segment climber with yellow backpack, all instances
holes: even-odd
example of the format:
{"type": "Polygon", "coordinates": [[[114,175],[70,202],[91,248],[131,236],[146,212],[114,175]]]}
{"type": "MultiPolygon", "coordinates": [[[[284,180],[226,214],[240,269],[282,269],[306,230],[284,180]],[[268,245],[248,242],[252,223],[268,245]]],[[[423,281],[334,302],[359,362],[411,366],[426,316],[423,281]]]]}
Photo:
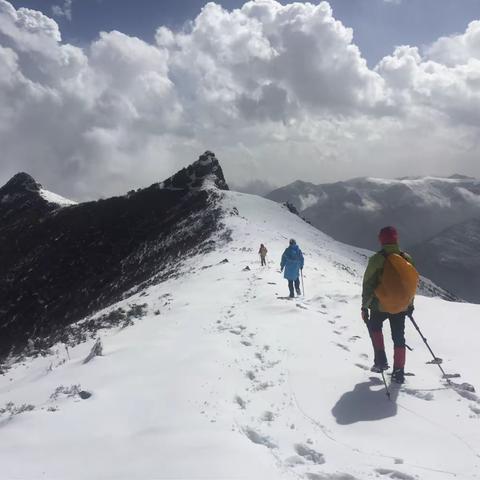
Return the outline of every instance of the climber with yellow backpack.
{"type": "Polygon", "coordinates": [[[394,227],[389,226],[381,229],[378,238],[383,248],[370,258],[363,278],[362,301],[361,315],[368,328],[374,349],[374,364],[371,371],[380,373],[389,368],[385,350],[382,328],[384,320],[389,319],[394,347],[394,359],[392,375],[392,381],[399,383],[404,383],[404,372],[406,352],[405,341],[405,315],[412,315],[414,308],[413,302],[419,279],[419,275],[410,256],[400,250],[398,243],[398,233],[394,227]]]}

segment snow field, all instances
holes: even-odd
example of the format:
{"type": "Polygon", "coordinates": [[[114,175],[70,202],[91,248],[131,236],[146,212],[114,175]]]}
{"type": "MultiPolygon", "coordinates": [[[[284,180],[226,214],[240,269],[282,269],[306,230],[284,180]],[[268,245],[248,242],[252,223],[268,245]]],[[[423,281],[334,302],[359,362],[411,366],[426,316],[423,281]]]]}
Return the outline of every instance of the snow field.
{"type": "MultiPolygon", "coordinates": [[[[83,366],[82,362],[93,344],[93,340],[69,350],[70,360],[62,346],[49,357],[26,360],[0,377],[0,408],[11,401],[16,405],[31,404],[35,409],[14,415],[0,415],[0,478],[97,479],[325,479],[479,479],[480,449],[480,401],[474,393],[444,387],[437,365],[426,365],[430,355],[414,328],[407,325],[407,343],[415,350],[407,353],[407,371],[415,372],[400,389],[391,387],[392,402],[387,399],[380,376],[371,373],[371,344],[360,316],[361,275],[365,266],[365,252],[333,241],[278,205],[256,197],[226,191],[224,202],[226,228],[231,228],[233,241],[209,254],[187,260],[191,273],[148,289],[111,308],[147,302],[149,313],[132,327],[107,331],[103,333],[104,355],[83,366]],[[277,299],[289,292],[279,269],[280,257],[290,237],[294,237],[305,254],[305,296],[294,300],[277,299]],[[87,401],[64,393],[50,397],[61,386],[79,385],[93,394],[87,401]],[[261,242],[268,246],[268,267],[261,268],[257,252],[261,242]]],[[[474,360],[478,339],[478,306],[418,297],[415,316],[435,353],[444,359],[445,371],[462,373],[462,379],[480,388],[480,372],[474,360]]],[[[383,328],[390,362],[392,349],[388,324],[383,328]]]]}

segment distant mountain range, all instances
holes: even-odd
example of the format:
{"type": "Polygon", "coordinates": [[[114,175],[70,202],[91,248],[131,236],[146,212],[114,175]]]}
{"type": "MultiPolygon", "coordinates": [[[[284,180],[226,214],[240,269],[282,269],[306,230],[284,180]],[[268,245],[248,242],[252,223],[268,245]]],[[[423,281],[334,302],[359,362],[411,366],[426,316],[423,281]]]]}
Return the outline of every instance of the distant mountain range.
{"type": "Polygon", "coordinates": [[[464,299],[471,302],[480,302],[480,217],[453,226],[444,230],[429,240],[411,248],[410,253],[417,259],[417,263],[423,275],[436,281],[449,291],[456,292],[464,299]]]}
{"type": "Polygon", "coordinates": [[[480,220],[480,180],[455,174],[448,178],[430,177],[394,179],[358,178],[347,181],[321,185],[298,181],[273,191],[266,197],[281,203],[287,202],[295,206],[301,215],[322,231],[343,242],[373,250],[378,249],[377,233],[384,225],[395,225],[399,231],[402,247],[412,252],[421,272],[441,286],[470,301],[480,302],[480,289],[474,286],[480,284],[480,269],[472,268],[471,251],[480,251],[480,235],[467,235],[480,220]]]}

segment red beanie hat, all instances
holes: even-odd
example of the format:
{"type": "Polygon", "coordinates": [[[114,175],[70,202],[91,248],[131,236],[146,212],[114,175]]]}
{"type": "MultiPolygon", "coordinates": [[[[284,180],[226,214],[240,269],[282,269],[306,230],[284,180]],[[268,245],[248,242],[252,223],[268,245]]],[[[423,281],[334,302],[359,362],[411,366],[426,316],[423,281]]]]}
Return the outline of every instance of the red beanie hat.
{"type": "Polygon", "coordinates": [[[388,226],[381,229],[378,236],[379,240],[382,245],[390,244],[394,244],[398,243],[398,233],[396,229],[392,226],[388,226]]]}

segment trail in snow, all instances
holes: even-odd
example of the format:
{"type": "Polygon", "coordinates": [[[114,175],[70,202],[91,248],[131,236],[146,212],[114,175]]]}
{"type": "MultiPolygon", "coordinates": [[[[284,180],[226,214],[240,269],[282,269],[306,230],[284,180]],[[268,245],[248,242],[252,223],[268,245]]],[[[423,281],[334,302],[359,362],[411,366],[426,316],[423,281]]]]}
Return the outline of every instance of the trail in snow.
{"type": "MultiPolygon", "coordinates": [[[[380,454],[337,440],[325,427],[308,415],[300,405],[289,378],[287,350],[274,361],[267,362],[264,351],[271,351],[270,345],[261,346],[250,341],[254,334],[248,332],[248,328],[242,324],[236,329],[222,329],[241,337],[240,344],[253,347],[252,363],[247,369],[245,375],[251,382],[251,386],[247,387],[245,393],[237,395],[241,400],[241,407],[249,425],[243,429],[249,439],[268,448],[278,450],[281,444],[273,437],[260,432],[275,430],[273,422],[279,422],[287,410],[289,421],[281,427],[295,430],[303,421],[290,407],[295,406],[303,417],[315,427],[312,429],[302,425],[302,435],[309,437],[302,443],[295,443],[292,438],[291,457],[285,452],[283,456],[287,456],[285,461],[290,468],[302,474],[307,474],[313,458],[323,460],[313,464],[322,464],[326,463],[324,454],[307,445],[314,443],[312,438],[316,438],[319,430],[331,442],[360,456],[380,457],[392,461],[396,464],[400,463],[397,456],[380,454]],[[281,390],[286,381],[290,389],[290,398],[283,392],[277,392],[275,396],[283,399],[281,406],[271,404],[271,411],[263,402],[259,402],[255,397],[258,392],[274,388],[281,390]],[[268,382],[262,381],[262,374],[266,369],[277,367],[276,376],[269,371],[268,382]],[[309,455],[300,456],[299,451],[310,451],[309,455]]],[[[331,411],[337,419],[337,423],[346,425],[360,421],[372,421],[397,415],[399,408],[433,426],[443,433],[456,438],[463,448],[467,448],[475,453],[471,446],[458,435],[432,420],[398,403],[398,396],[402,393],[427,401],[435,400],[432,393],[426,394],[415,389],[406,387],[401,389],[390,386],[392,394],[391,401],[386,400],[382,382],[379,377],[371,376],[369,381],[356,385],[354,391],[365,389],[367,393],[377,386],[375,402],[354,400],[357,394],[350,392],[341,397],[331,411]]],[[[252,292],[259,288],[260,281],[265,279],[259,275],[271,274],[267,269],[259,272],[254,270],[244,297],[253,302],[258,298],[252,292]]],[[[439,469],[434,466],[410,463],[402,459],[403,465],[422,471],[434,473],[438,479],[438,474],[444,474],[448,476],[455,476],[457,472],[439,469]]],[[[290,309],[294,308],[311,309],[314,302],[306,300],[286,300],[285,308],[290,309]]],[[[341,336],[349,328],[343,324],[337,331],[335,325],[342,316],[336,315],[332,327],[332,334],[341,336]]],[[[347,344],[333,341],[332,344],[346,351],[351,351],[347,344]]],[[[346,343],[353,343],[360,339],[359,335],[349,336],[346,343]]],[[[246,314],[234,304],[237,312],[236,316],[246,314]]],[[[402,473],[395,470],[384,469],[389,475],[393,472],[402,473]]],[[[363,370],[368,370],[367,366],[359,364],[363,370]]],[[[258,308],[265,307],[263,299],[258,308]]],[[[266,281],[267,285],[274,285],[277,283],[266,281]]],[[[371,467],[377,464],[371,459],[371,467]]],[[[368,354],[362,352],[363,359],[368,354]]],[[[367,343],[363,348],[369,348],[367,343]]]]}

